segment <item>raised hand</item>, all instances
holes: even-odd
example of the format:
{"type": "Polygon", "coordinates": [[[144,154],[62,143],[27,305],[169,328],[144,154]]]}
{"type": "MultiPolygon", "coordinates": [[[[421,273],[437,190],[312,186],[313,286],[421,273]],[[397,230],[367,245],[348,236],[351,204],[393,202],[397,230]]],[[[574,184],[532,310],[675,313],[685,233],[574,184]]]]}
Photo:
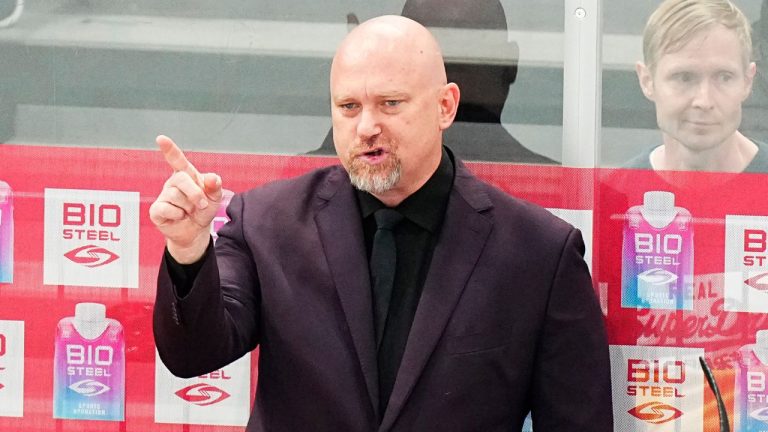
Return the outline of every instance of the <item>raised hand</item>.
{"type": "Polygon", "coordinates": [[[161,152],[174,172],[165,183],[161,192],[149,210],[150,218],[165,237],[168,250],[175,260],[183,264],[192,263],[200,259],[209,243],[211,223],[216,214],[222,195],[221,179],[217,174],[211,173],[201,174],[187,159],[179,147],[168,137],[160,135],[156,140],[161,152]]]}

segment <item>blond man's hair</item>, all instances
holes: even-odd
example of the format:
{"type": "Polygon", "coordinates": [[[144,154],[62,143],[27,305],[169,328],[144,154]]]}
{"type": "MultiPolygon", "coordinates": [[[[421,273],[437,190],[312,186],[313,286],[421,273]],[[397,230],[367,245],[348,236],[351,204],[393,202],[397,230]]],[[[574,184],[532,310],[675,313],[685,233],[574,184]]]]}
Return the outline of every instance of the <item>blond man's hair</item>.
{"type": "Polygon", "coordinates": [[[675,52],[680,49],[702,31],[710,28],[714,25],[719,24],[735,32],[741,44],[743,63],[745,68],[750,64],[752,57],[751,25],[740,9],[728,0],[665,0],[657,8],[648,19],[643,36],[643,52],[645,65],[653,72],[660,57],[666,54],[675,52]]]}

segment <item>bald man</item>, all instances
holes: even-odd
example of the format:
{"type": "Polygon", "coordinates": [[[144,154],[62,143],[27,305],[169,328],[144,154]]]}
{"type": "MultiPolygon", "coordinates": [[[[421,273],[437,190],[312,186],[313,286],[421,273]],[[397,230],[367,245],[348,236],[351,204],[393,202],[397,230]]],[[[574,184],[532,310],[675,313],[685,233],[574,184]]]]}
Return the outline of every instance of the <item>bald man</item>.
{"type": "Polygon", "coordinates": [[[612,416],[607,344],[602,318],[583,256],[584,248],[580,232],[540,207],[509,196],[477,179],[442,144],[442,134],[455,117],[460,95],[456,85],[447,83],[439,46],[426,28],[404,17],[384,16],[360,24],[341,44],[333,60],[330,78],[334,142],[341,164],[235,195],[227,209],[231,221],[219,230],[215,248],[208,230],[221,197],[222,179],[214,173],[199,173],[170,138],[158,137],[158,144],[173,172],[150,209],[150,217],[166,238],[166,250],[159,274],[153,328],[160,358],[173,373],[188,378],[220,368],[260,346],[257,393],[247,431],[519,431],[528,412],[532,410],[535,431],[612,431],[612,416]],[[381,236],[389,232],[396,259],[381,267],[381,236]],[[376,229],[384,214],[397,220],[393,227],[376,229]],[[382,291],[382,280],[390,280],[390,291],[382,291]]]}

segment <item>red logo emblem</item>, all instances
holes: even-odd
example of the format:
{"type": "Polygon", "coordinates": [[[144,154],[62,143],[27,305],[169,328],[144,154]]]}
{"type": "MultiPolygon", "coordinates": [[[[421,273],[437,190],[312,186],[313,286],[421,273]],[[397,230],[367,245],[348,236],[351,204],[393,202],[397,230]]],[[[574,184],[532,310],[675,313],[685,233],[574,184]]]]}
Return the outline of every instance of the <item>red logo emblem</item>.
{"type": "Polygon", "coordinates": [[[222,401],[231,395],[223,390],[211,385],[203,383],[198,383],[178,390],[175,394],[182,399],[188,402],[201,406],[211,405],[222,401]]]}
{"type": "Polygon", "coordinates": [[[4,387],[4,385],[0,383],[0,389],[1,391],[4,387]]]}
{"type": "Polygon", "coordinates": [[[654,424],[659,424],[674,420],[683,415],[683,412],[672,406],[659,402],[649,402],[635,407],[628,411],[628,413],[641,420],[654,424]]]}
{"type": "Polygon", "coordinates": [[[768,272],[764,272],[749,278],[744,281],[745,284],[757,290],[762,291],[768,291],[768,272]]]}
{"type": "Polygon", "coordinates": [[[64,256],[75,263],[83,265],[87,267],[99,267],[110,263],[118,259],[118,255],[102,247],[91,245],[87,245],[72,250],[64,254],[64,256]]]}

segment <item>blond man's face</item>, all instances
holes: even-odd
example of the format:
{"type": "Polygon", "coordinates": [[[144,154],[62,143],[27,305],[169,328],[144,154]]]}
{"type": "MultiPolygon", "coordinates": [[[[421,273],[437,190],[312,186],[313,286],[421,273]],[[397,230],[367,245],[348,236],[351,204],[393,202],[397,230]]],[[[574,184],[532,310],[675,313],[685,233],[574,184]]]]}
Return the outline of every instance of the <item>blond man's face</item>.
{"type": "Polygon", "coordinates": [[[702,31],[679,50],[661,55],[653,71],[639,63],[637,71],[642,90],[646,97],[655,103],[657,122],[666,143],[678,143],[691,151],[703,151],[728,144],[741,123],[742,103],[749,96],[755,71],[754,63],[745,66],[740,42],[735,32],[721,25],[716,25],[702,31]]]}

